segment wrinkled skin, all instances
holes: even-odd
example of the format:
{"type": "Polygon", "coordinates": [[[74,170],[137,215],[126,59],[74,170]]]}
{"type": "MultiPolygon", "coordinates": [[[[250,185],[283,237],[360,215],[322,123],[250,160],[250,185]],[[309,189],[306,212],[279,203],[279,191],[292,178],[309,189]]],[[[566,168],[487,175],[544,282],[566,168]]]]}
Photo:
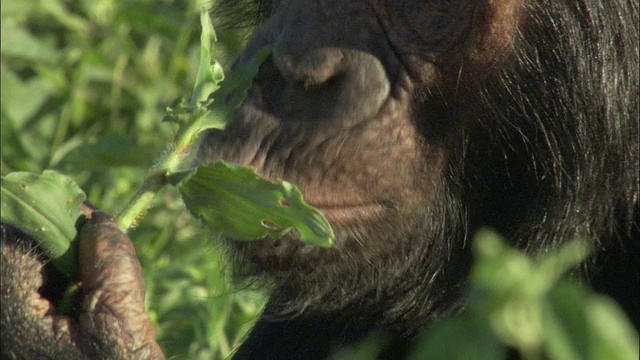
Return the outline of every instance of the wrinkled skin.
{"type": "Polygon", "coordinates": [[[2,279],[2,356],[9,358],[40,359],[44,358],[139,359],[164,359],[163,353],[155,340],[155,335],[144,306],[145,288],[141,268],[133,245],[127,236],[120,231],[113,217],[103,212],[93,211],[79,233],[79,263],[81,272],[82,296],[77,307],[78,316],[73,318],[56,314],[56,309],[50,301],[55,293],[56,273],[51,265],[45,265],[46,261],[33,242],[14,228],[2,225],[1,262],[0,266],[2,279]]]}
{"type": "MultiPolygon", "coordinates": [[[[469,266],[468,240],[481,225],[494,227],[515,245],[534,253],[579,236],[591,239],[598,251],[584,269],[596,289],[616,297],[637,325],[639,296],[637,259],[640,254],[638,232],[638,4],[632,1],[551,1],[499,0],[473,1],[391,1],[285,0],[266,3],[271,15],[255,33],[237,63],[245,61],[264,45],[275,44],[272,57],[263,65],[247,100],[228,129],[209,132],[199,154],[204,163],[219,159],[251,165],[265,177],[297,183],[308,201],[324,213],[336,231],[336,246],[327,250],[300,244],[294,233],[282,239],[243,243],[227,240],[237,274],[262,279],[272,293],[265,313],[234,357],[241,359],[309,359],[329,357],[342,347],[353,344],[374,330],[383,330],[391,339],[380,357],[401,358],[419,331],[437,317],[461,308],[460,291],[469,266]]],[[[12,316],[28,313],[37,324],[43,316],[18,297],[5,298],[5,281],[19,269],[28,268],[17,260],[23,258],[38,270],[38,263],[32,252],[15,254],[15,242],[3,240],[3,299],[20,302],[12,316]]],[[[144,317],[143,313],[128,314],[126,310],[112,312],[124,330],[155,354],[148,330],[127,328],[129,316],[144,317]]],[[[113,338],[125,354],[132,349],[117,330],[103,329],[101,340],[113,338]]],[[[86,341],[73,338],[69,346],[88,355],[86,341]]],[[[115,310],[142,304],[131,297],[113,305],[115,310]]],[[[36,285],[18,293],[35,296],[36,285]]],[[[25,274],[25,279],[39,279],[37,270],[25,274]]],[[[106,292],[115,290],[108,281],[101,284],[106,292]]],[[[92,345],[92,354],[106,350],[92,345]]],[[[92,254],[94,261],[106,255],[92,254]]]]}

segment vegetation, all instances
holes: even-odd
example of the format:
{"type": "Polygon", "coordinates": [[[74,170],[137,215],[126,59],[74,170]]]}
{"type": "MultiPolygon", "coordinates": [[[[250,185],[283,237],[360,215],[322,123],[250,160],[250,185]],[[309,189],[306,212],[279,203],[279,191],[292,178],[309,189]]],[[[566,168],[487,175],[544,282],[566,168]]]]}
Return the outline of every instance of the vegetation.
{"type": "MultiPolygon", "coordinates": [[[[2,176],[14,171],[41,172],[45,169],[55,169],[71,176],[99,207],[115,214],[140,184],[147,171],[174,136],[175,127],[159,121],[166,115],[166,107],[176,105],[184,95],[191,92],[197,71],[200,47],[199,6],[197,1],[68,1],[54,0],[45,2],[9,0],[2,3],[2,176]]],[[[162,191],[144,221],[131,232],[144,269],[147,285],[149,310],[161,343],[167,354],[181,358],[208,359],[225,357],[251,326],[263,305],[263,296],[254,290],[233,288],[225,274],[223,255],[200,224],[189,215],[176,192],[162,191]]],[[[226,64],[243,42],[242,34],[230,33],[220,38],[215,57],[226,64]]]]}

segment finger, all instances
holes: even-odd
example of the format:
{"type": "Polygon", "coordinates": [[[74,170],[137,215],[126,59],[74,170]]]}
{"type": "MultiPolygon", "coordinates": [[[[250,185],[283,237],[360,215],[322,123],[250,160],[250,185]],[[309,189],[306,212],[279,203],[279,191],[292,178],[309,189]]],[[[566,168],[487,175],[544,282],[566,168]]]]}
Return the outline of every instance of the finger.
{"type": "Polygon", "coordinates": [[[112,351],[108,357],[115,358],[140,359],[163,358],[162,352],[157,344],[150,320],[144,308],[145,287],[142,271],[133,245],[127,235],[119,229],[113,217],[105,212],[93,211],[80,231],[79,254],[79,263],[81,271],[82,286],[85,297],[83,305],[83,313],[80,318],[84,343],[89,345],[86,351],[91,355],[112,351]]]}

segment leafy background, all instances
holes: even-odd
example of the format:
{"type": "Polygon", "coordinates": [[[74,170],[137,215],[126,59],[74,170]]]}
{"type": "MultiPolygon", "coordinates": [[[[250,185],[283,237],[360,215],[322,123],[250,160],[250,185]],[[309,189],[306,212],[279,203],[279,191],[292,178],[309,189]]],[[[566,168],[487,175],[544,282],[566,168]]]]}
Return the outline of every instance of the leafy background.
{"type": "MultiPolygon", "coordinates": [[[[1,10],[1,106],[2,176],[14,171],[40,172],[48,168],[59,170],[75,179],[95,204],[116,214],[139,184],[145,173],[172,138],[175,127],[161,122],[167,106],[173,105],[191,91],[199,56],[199,3],[195,0],[3,0],[1,10]]],[[[187,212],[175,192],[165,189],[158,198],[159,203],[131,234],[142,263],[147,283],[147,303],[161,344],[168,355],[177,358],[201,359],[224,358],[244,336],[260,312],[265,298],[260,292],[231,285],[225,272],[223,255],[213,240],[187,212]]],[[[219,35],[216,58],[227,65],[243,44],[245,32],[227,31],[219,35]]]]}

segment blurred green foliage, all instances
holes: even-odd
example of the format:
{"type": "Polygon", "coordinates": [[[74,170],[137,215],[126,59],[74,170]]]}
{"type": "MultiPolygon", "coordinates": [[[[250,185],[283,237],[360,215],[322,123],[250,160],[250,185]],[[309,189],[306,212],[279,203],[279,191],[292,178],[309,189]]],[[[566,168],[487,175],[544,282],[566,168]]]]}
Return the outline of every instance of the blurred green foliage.
{"type": "MultiPolygon", "coordinates": [[[[138,186],[146,171],[173,137],[175,126],[161,122],[167,106],[173,105],[192,90],[199,59],[199,5],[197,0],[74,0],[3,0],[1,10],[1,103],[2,176],[14,171],[40,172],[48,168],[63,171],[79,183],[91,201],[104,210],[117,213],[138,186]]],[[[225,276],[224,255],[198,223],[187,213],[176,192],[164,190],[156,201],[160,202],[131,234],[139,254],[146,277],[148,307],[161,344],[168,355],[178,358],[201,359],[223,358],[229,354],[253,323],[263,304],[263,295],[250,290],[237,291],[225,276]]],[[[229,32],[219,36],[215,57],[226,64],[243,44],[242,33],[229,32]]]]}
{"type": "Polygon", "coordinates": [[[461,313],[441,319],[428,327],[409,359],[445,359],[449,360],[484,359],[488,360],[513,358],[508,355],[507,348],[517,350],[520,359],[531,360],[547,359],[564,360],[638,360],[638,333],[620,306],[610,299],[594,292],[570,275],[590,254],[592,246],[585,240],[574,240],[547,252],[543,252],[536,256],[530,256],[519,250],[512,248],[500,237],[491,231],[481,230],[475,236],[473,244],[475,258],[467,287],[466,307],[461,313]]]}

